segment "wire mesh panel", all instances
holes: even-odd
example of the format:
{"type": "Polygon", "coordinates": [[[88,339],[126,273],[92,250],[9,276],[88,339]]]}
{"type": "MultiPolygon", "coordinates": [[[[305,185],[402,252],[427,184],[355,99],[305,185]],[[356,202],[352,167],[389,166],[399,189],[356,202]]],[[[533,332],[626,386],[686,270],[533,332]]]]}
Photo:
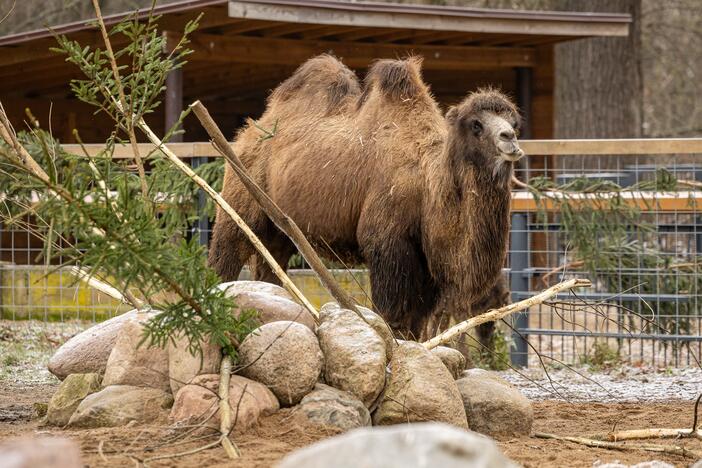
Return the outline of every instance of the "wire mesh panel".
{"type": "Polygon", "coordinates": [[[524,167],[517,176],[539,190],[517,192],[513,219],[512,244],[510,252],[512,300],[523,299],[565,278],[586,277],[592,280],[593,288],[562,295],[531,310],[518,320],[512,359],[516,365],[533,365],[540,361],[565,364],[623,362],[661,367],[696,365],[702,350],[700,298],[700,252],[702,248],[702,191],[702,168],[691,155],[624,155],[548,156],[539,167],[524,167]]]}

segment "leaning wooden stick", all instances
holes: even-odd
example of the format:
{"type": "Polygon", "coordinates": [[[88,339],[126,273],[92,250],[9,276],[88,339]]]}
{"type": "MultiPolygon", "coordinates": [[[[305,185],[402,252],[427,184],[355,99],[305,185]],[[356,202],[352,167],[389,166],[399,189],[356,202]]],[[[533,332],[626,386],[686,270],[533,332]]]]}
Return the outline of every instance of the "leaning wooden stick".
{"type": "Polygon", "coordinates": [[[249,192],[279,229],[291,239],[307,262],[320,279],[323,285],[342,307],[358,313],[355,302],[348,293],[341,288],[297,225],[250,177],[247,170],[233,150],[203,104],[198,100],[189,106],[194,112],[209,135],[214,146],[222,155],[230,165],[249,192]]]}
{"type": "Polygon", "coordinates": [[[469,319],[451,327],[435,337],[423,343],[426,349],[431,349],[451,341],[460,335],[481,324],[494,321],[499,320],[511,314],[527,309],[532,306],[540,304],[562,291],[580,287],[587,287],[591,286],[591,282],[586,279],[575,278],[559,283],[533,297],[509,305],[498,309],[491,310],[487,312],[469,319]]]}
{"type": "Polygon", "coordinates": [[[163,142],[150,128],[142,118],[137,124],[147,137],[180,171],[184,173],[204,191],[239,227],[268,264],[287,290],[303,304],[316,320],[320,316],[316,309],[296,286],[247,224],[223,197],[198,175],[166,146],[163,142]]]}

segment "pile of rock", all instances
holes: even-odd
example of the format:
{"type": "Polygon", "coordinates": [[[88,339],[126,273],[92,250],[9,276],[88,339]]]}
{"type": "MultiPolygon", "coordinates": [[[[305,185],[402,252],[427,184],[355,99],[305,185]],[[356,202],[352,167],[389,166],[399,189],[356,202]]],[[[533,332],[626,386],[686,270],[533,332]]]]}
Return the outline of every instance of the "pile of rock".
{"type": "MultiPolygon", "coordinates": [[[[237,415],[235,430],[245,430],[263,416],[278,411],[280,407],[292,407],[293,416],[308,423],[334,427],[342,431],[364,426],[434,421],[493,435],[529,434],[533,417],[531,404],[508,383],[491,373],[476,369],[465,371],[466,361],[461,352],[441,346],[430,351],[417,342],[396,340],[382,319],[369,309],[361,308],[363,318],[330,302],[321,308],[319,324],[279,286],[251,281],[238,281],[221,285],[237,304],[236,314],[243,310],[257,309],[261,325],[240,344],[236,375],[230,381],[230,404],[237,415]]],[[[48,406],[47,423],[79,427],[118,426],[133,421],[142,423],[168,417],[171,423],[199,423],[218,428],[218,386],[221,349],[208,343],[202,343],[202,354],[194,357],[188,352],[185,340],[177,338],[164,349],[140,346],[144,324],[154,313],[132,311],[91,328],[68,341],[50,360],[49,369],[63,381],[48,406]]]]}

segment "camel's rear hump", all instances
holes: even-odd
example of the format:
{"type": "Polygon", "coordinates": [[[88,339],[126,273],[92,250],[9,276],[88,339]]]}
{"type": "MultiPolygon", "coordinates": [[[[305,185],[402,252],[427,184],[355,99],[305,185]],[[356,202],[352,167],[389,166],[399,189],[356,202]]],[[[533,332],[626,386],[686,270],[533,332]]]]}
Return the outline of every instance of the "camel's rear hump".
{"type": "Polygon", "coordinates": [[[268,100],[269,109],[277,106],[291,103],[305,105],[297,111],[312,107],[321,111],[326,114],[332,114],[341,111],[349,101],[355,101],[362,91],[355,73],[333,56],[325,54],[310,59],[299,67],[294,74],[275,89],[268,100]]]}

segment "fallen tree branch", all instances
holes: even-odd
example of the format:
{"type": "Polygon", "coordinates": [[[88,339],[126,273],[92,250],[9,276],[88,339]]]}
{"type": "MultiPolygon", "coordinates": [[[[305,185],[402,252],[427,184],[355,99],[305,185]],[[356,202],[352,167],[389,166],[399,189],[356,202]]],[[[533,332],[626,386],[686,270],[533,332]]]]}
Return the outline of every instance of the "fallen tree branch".
{"type": "Polygon", "coordinates": [[[301,254],[320,279],[322,284],[342,307],[354,311],[360,315],[352,298],[336,281],[297,225],[268,195],[250,176],[247,170],[231,147],[203,104],[199,100],[189,105],[209,135],[215,148],[224,157],[251,195],[280,230],[291,239],[301,254]]]}
{"type": "Polygon", "coordinates": [[[611,441],[613,442],[629,440],[637,440],[655,438],[693,438],[702,440],[702,430],[698,430],[692,431],[686,428],[650,428],[648,429],[639,429],[618,431],[600,435],[591,436],[593,439],[611,441]]]}
{"type": "Polygon", "coordinates": [[[422,343],[425,348],[432,349],[451,341],[461,334],[484,323],[499,320],[511,314],[527,309],[532,306],[537,305],[556,295],[562,291],[580,287],[587,287],[591,286],[591,282],[587,279],[575,278],[557,284],[533,297],[514,303],[498,309],[494,309],[459,323],[453,326],[431,339],[422,343]]]}
{"type": "Polygon", "coordinates": [[[619,431],[616,432],[612,431],[604,435],[596,435],[591,437],[595,439],[612,441],[635,440],[654,438],[693,438],[702,440],[702,430],[698,429],[698,410],[702,397],[701,393],[695,401],[693,409],[693,421],[690,429],[668,428],[657,428],[639,429],[619,431]]]}
{"type": "Polygon", "coordinates": [[[698,459],[702,458],[702,452],[685,448],[680,446],[666,445],[643,444],[639,445],[635,444],[629,444],[622,442],[614,442],[591,439],[580,437],[564,436],[560,436],[553,434],[536,432],[533,437],[545,439],[550,439],[570,442],[595,448],[599,448],[619,450],[639,450],[676,455],[694,459],[698,459]]]}

